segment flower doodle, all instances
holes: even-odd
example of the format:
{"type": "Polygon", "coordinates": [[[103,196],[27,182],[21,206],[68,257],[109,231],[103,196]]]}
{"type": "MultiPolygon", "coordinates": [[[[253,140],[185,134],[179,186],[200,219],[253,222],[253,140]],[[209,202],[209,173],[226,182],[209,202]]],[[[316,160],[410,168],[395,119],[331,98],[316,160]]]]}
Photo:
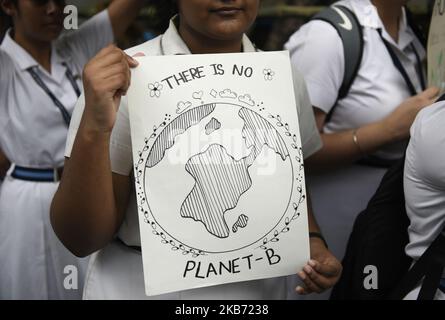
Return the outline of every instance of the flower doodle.
{"type": "Polygon", "coordinates": [[[266,81],[270,81],[274,79],[273,78],[275,74],[275,72],[270,69],[264,69],[263,71],[264,77],[266,81]]]}
{"type": "Polygon", "coordinates": [[[163,90],[163,85],[157,82],[153,84],[149,84],[148,87],[150,91],[150,97],[155,97],[159,98],[161,94],[162,88],[163,90]]]}

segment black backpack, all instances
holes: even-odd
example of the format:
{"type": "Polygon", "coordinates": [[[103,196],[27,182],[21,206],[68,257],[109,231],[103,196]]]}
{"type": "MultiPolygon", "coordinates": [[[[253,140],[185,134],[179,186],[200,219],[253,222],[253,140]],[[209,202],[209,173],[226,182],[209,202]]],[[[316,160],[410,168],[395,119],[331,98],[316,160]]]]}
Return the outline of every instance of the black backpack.
{"type": "MultiPolygon", "coordinates": [[[[438,287],[445,265],[445,230],[443,230],[422,256],[410,270],[412,259],[405,254],[405,248],[409,241],[408,232],[409,221],[406,211],[403,185],[404,165],[404,159],[400,159],[385,175],[379,187],[365,210],[358,215],[348,242],[345,256],[342,263],[344,268],[341,278],[333,290],[330,300],[369,300],[402,299],[424,278],[423,285],[418,297],[419,300],[432,300],[438,287]],[[366,266],[375,266],[378,271],[378,289],[365,289],[364,282],[366,275],[364,271],[366,266]]],[[[438,100],[445,101],[445,95],[438,100]]]]}

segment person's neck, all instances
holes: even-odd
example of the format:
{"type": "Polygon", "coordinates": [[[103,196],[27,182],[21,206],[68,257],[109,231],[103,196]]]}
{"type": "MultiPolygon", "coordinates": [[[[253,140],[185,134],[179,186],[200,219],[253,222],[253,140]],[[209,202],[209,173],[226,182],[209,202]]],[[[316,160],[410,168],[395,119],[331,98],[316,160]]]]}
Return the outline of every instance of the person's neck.
{"type": "Polygon", "coordinates": [[[242,36],[238,39],[222,41],[220,40],[213,40],[208,38],[203,35],[198,33],[186,26],[180,23],[179,32],[182,38],[190,50],[194,54],[200,54],[223,53],[227,53],[242,52],[242,36]]]}
{"type": "Polygon", "coordinates": [[[371,0],[371,1],[377,9],[380,18],[385,28],[389,35],[393,38],[396,43],[398,42],[399,38],[400,19],[402,19],[402,9],[404,5],[403,1],[397,0],[396,1],[392,0],[391,1],[385,0],[371,0]]]}
{"type": "Polygon", "coordinates": [[[14,41],[18,44],[25,50],[46,70],[51,74],[51,42],[34,41],[30,39],[23,35],[23,33],[19,32],[18,33],[15,29],[13,37],[14,41]]]}

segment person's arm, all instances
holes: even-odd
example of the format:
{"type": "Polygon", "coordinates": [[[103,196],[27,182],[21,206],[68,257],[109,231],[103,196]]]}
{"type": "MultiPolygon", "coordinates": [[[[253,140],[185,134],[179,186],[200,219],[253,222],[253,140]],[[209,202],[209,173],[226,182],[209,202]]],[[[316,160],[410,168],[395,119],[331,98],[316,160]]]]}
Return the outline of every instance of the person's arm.
{"type": "MultiPolygon", "coordinates": [[[[302,294],[313,292],[321,293],[323,291],[332,287],[339,279],[342,269],[340,262],[336,259],[328,249],[322,239],[310,236],[310,255],[311,259],[298,274],[304,280],[305,288],[300,287],[296,288],[297,293],[302,294]]],[[[298,119],[303,153],[305,161],[309,157],[322,148],[322,143],[316,125],[309,97],[303,77],[298,71],[292,68],[294,85],[295,97],[299,107],[298,112],[298,119]]],[[[307,191],[308,224],[309,232],[321,234],[320,229],[315,219],[312,208],[310,195],[307,191]]]]}
{"type": "MultiPolygon", "coordinates": [[[[6,93],[11,83],[12,76],[13,72],[13,63],[10,57],[5,51],[0,48],[0,108],[4,105],[6,97],[6,93]]],[[[0,147],[0,181],[4,178],[10,166],[10,162],[5,155],[0,147]]],[[[0,136],[4,129],[0,127],[0,136]]],[[[1,124],[4,121],[0,121],[1,124]]]]}
{"type": "Polygon", "coordinates": [[[130,84],[130,67],[134,67],[138,64],[115,46],[109,46],[103,50],[87,64],[84,71],[85,103],[85,108],[70,157],[66,162],[62,179],[51,206],[51,222],[55,232],[64,245],[73,253],[78,256],[84,257],[104,247],[114,236],[122,222],[128,202],[130,191],[130,177],[112,173],[109,148],[111,133],[115,123],[120,102],[121,96],[125,94],[130,84]]]}
{"type": "Polygon", "coordinates": [[[398,108],[387,117],[380,121],[373,123],[351,130],[335,133],[323,133],[323,128],[326,118],[326,114],[320,108],[314,107],[314,111],[318,128],[321,134],[323,142],[323,148],[308,159],[307,166],[312,170],[324,170],[350,164],[367,154],[371,154],[383,146],[395,142],[409,138],[409,130],[418,112],[427,106],[433,104],[436,99],[439,92],[438,88],[434,87],[428,89],[421,93],[404,101],[398,108]]]}
{"type": "Polygon", "coordinates": [[[0,180],[1,180],[5,177],[8,170],[10,166],[10,162],[5,155],[1,149],[0,150],[0,180]]]}
{"type": "Polygon", "coordinates": [[[410,220],[409,233],[410,243],[406,248],[406,253],[417,261],[427,248],[445,227],[445,134],[443,128],[445,120],[445,102],[440,102],[420,113],[411,129],[412,137],[407,148],[404,171],[404,191],[406,202],[406,210],[410,220]]]}
{"type": "Polygon", "coordinates": [[[317,125],[322,137],[324,147],[306,161],[306,167],[312,170],[323,170],[353,163],[365,154],[372,153],[384,145],[401,140],[408,137],[410,127],[417,113],[423,107],[432,103],[437,95],[437,89],[433,88],[405,101],[392,114],[382,121],[351,130],[332,134],[323,133],[326,117],[336,102],[343,78],[345,67],[344,54],[342,41],[339,35],[331,25],[323,21],[311,21],[294,34],[286,45],[291,52],[291,57],[293,65],[298,68],[305,78],[312,104],[315,112],[317,125]],[[356,139],[354,143],[354,130],[356,139]]]}
{"type": "MultiPolygon", "coordinates": [[[[311,259],[298,274],[299,278],[304,282],[304,287],[300,286],[296,287],[296,292],[303,295],[313,293],[321,293],[335,285],[338,281],[342,272],[342,265],[338,260],[329,250],[326,246],[324,241],[317,237],[310,237],[310,245],[311,259]]],[[[309,193],[308,195],[308,214],[309,232],[321,234],[320,229],[315,219],[313,212],[309,193]]]]}
{"type": "Polygon", "coordinates": [[[79,29],[72,32],[67,33],[58,39],[58,47],[67,51],[66,55],[70,55],[81,70],[101,49],[114,42],[116,38],[121,37],[137,16],[143,6],[147,0],[114,0],[108,7],[91,18],[81,25],[79,29]]]}
{"type": "Polygon", "coordinates": [[[118,38],[122,36],[131,24],[137,17],[144,4],[148,1],[144,0],[115,0],[108,6],[108,11],[114,35],[115,38],[118,38]]]}

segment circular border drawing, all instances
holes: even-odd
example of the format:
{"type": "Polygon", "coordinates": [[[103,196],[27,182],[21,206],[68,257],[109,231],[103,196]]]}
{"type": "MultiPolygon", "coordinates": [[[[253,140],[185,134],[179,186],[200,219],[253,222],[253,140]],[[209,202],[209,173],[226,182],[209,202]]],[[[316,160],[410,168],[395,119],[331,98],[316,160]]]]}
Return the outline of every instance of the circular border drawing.
{"type": "MultiPolygon", "coordinates": [[[[179,240],[162,227],[157,221],[148,203],[147,191],[145,186],[146,168],[146,163],[150,149],[156,141],[159,135],[171,121],[171,115],[167,114],[163,122],[153,128],[153,132],[150,137],[145,139],[145,145],[143,150],[138,152],[139,159],[135,167],[135,178],[137,186],[138,205],[139,209],[144,215],[144,221],[151,226],[153,234],[161,238],[161,243],[171,246],[171,250],[180,252],[184,255],[191,255],[195,257],[211,254],[218,254],[236,251],[259,244],[254,248],[267,250],[268,246],[279,241],[279,237],[290,230],[290,224],[300,217],[299,207],[301,203],[305,201],[305,196],[303,192],[302,176],[303,172],[303,165],[302,148],[297,146],[298,139],[296,135],[291,133],[288,124],[283,122],[280,116],[269,114],[265,117],[251,108],[237,104],[222,101],[217,101],[212,103],[202,104],[195,107],[189,108],[189,110],[212,104],[221,105],[230,105],[241,109],[244,108],[255,113],[272,125],[283,141],[289,154],[292,174],[292,185],[288,203],[283,213],[276,224],[266,233],[251,243],[243,246],[239,248],[225,251],[213,251],[203,250],[186,244],[179,240]],[[285,142],[285,137],[292,139],[290,147],[299,154],[295,157],[289,150],[289,144],[285,142]],[[285,132],[281,133],[276,127],[281,128],[285,132]],[[297,194],[298,200],[291,201],[297,194]],[[275,121],[275,125],[270,122],[275,121]],[[143,169],[139,167],[143,165],[143,169]],[[296,164],[298,168],[296,171],[296,164]]],[[[261,111],[266,110],[263,107],[261,111]]]]}

